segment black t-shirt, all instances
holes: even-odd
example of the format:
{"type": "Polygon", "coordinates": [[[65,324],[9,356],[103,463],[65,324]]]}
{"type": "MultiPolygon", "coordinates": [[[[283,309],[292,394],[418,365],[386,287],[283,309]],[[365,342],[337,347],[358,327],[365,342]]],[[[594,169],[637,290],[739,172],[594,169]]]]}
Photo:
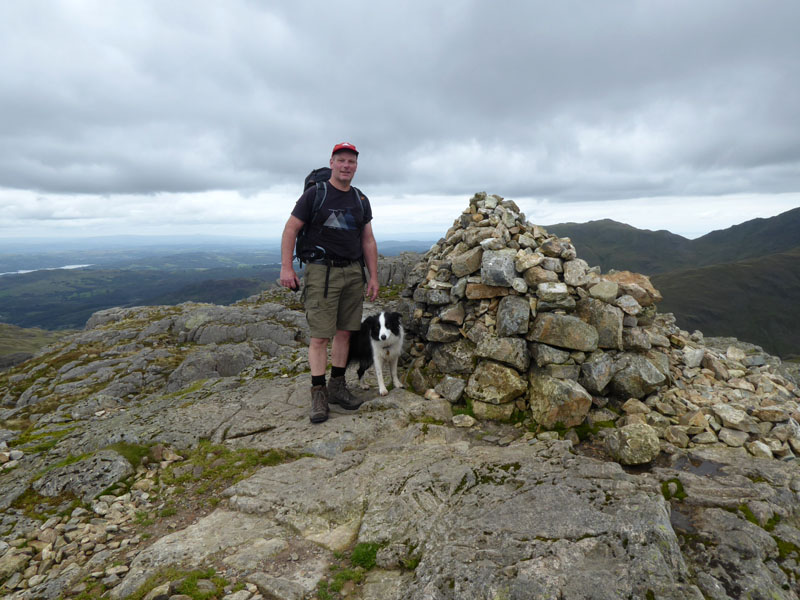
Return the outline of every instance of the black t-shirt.
{"type": "MultiPolygon", "coordinates": [[[[309,227],[307,235],[316,244],[324,248],[328,256],[339,259],[356,260],[362,258],[362,232],[364,225],[372,220],[371,208],[368,199],[362,194],[362,203],[357,198],[355,188],[351,187],[349,191],[343,192],[326,182],[327,194],[323,203],[309,227]]],[[[311,186],[298,200],[291,214],[305,223],[309,223],[316,194],[316,186],[311,186]]]]}

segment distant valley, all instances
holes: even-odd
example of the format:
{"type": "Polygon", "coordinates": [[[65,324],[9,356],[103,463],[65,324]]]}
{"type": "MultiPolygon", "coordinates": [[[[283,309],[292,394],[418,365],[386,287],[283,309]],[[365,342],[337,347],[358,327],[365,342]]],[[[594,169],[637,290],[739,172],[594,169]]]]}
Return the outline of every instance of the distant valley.
{"type": "MultiPolygon", "coordinates": [[[[630,270],[647,274],[664,297],[658,311],[675,313],[682,328],[689,330],[699,329],[709,336],[733,336],[762,346],[767,351],[785,358],[800,357],[800,320],[797,316],[800,303],[800,207],[769,219],[757,219],[692,240],[664,231],[642,230],[611,220],[543,225],[550,232],[571,238],[581,258],[603,270],[630,270]]],[[[0,276],[0,321],[21,327],[51,330],[81,329],[92,312],[113,306],[168,305],[189,301],[230,304],[272,286],[278,276],[280,257],[278,243],[209,241],[181,246],[170,240],[155,241],[144,239],[126,248],[124,241],[105,240],[86,248],[13,247],[8,243],[0,243],[0,271],[36,270],[30,273],[0,276]],[[92,264],[88,268],[47,270],[74,264],[92,264]]],[[[425,252],[433,241],[401,242],[380,242],[380,253],[389,256],[405,251],[425,252]]],[[[13,342],[0,350],[7,354],[13,342]]]]}
{"type": "MultiPolygon", "coordinates": [[[[139,239],[125,245],[124,240],[88,240],[85,247],[54,247],[45,243],[23,246],[6,241],[0,244],[0,273],[28,272],[0,276],[0,322],[19,327],[57,331],[83,328],[88,318],[96,311],[115,306],[127,307],[139,305],[173,305],[188,301],[229,304],[253,295],[274,285],[280,270],[280,250],[277,242],[215,240],[196,243],[185,241],[182,247],[173,241],[139,239]],[[62,267],[82,264],[91,266],[67,269],[62,267]]],[[[41,340],[40,346],[49,339],[37,331],[22,335],[18,329],[8,327],[0,338],[0,356],[35,350],[30,340],[41,340]]],[[[407,250],[426,251],[433,242],[388,242],[381,244],[381,253],[389,255],[407,250]]]]}

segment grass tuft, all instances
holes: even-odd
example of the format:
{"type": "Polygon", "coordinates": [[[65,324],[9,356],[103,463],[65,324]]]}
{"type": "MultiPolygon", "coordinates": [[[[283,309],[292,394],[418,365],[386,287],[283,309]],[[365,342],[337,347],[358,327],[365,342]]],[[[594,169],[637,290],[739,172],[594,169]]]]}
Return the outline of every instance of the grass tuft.
{"type": "Polygon", "coordinates": [[[151,445],[145,445],[133,444],[126,442],[118,442],[106,448],[114,451],[122,456],[131,464],[134,469],[138,468],[142,464],[142,459],[150,453],[151,445]]]}
{"type": "Polygon", "coordinates": [[[377,552],[382,546],[381,544],[373,543],[360,543],[353,548],[350,559],[353,565],[369,570],[375,567],[377,552]]]}

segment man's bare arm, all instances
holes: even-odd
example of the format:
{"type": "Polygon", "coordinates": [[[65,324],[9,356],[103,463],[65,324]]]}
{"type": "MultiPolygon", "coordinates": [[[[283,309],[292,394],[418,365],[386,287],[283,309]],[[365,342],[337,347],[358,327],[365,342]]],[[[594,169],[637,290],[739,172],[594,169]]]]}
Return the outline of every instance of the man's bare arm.
{"type": "Polygon", "coordinates": [[[378,257],[377,244],[372,230],[371,223],[367,223],[362,230],[362,246],[363,254],[366,266],[369,272],[369,278],[367,288],[367,296],[372,302],[377,298],[379,291],[377,268],[378,257]]]}
{"type": "Polygon", "coordinates": [[[286,224],[282,235],[281,244],[281,261],[280,284],[291,289],[297,289],[299,286],[299,279],[293,267],[293,259],[295,244],[298,235],[305,223],[291,214],[286,224]]]}

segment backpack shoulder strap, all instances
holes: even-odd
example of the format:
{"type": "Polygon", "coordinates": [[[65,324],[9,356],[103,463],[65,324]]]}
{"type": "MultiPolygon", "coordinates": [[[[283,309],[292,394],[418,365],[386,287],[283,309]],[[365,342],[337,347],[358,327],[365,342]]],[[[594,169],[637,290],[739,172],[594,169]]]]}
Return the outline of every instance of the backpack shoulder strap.
{"type": "Polygon", "coordinates": [[[359,189],[354,186],[351,186],[355,192],[363,215],[364,210],[363,199],[363,195],[359,189]]]}
{"type": "Polygon", "coordinates": [[[316,193],[312,208],[311,217],[309,223],[309,225],[313,224],[317,214],[321,208],[327,196],[327,182],[316,182],[316,193]]]}

